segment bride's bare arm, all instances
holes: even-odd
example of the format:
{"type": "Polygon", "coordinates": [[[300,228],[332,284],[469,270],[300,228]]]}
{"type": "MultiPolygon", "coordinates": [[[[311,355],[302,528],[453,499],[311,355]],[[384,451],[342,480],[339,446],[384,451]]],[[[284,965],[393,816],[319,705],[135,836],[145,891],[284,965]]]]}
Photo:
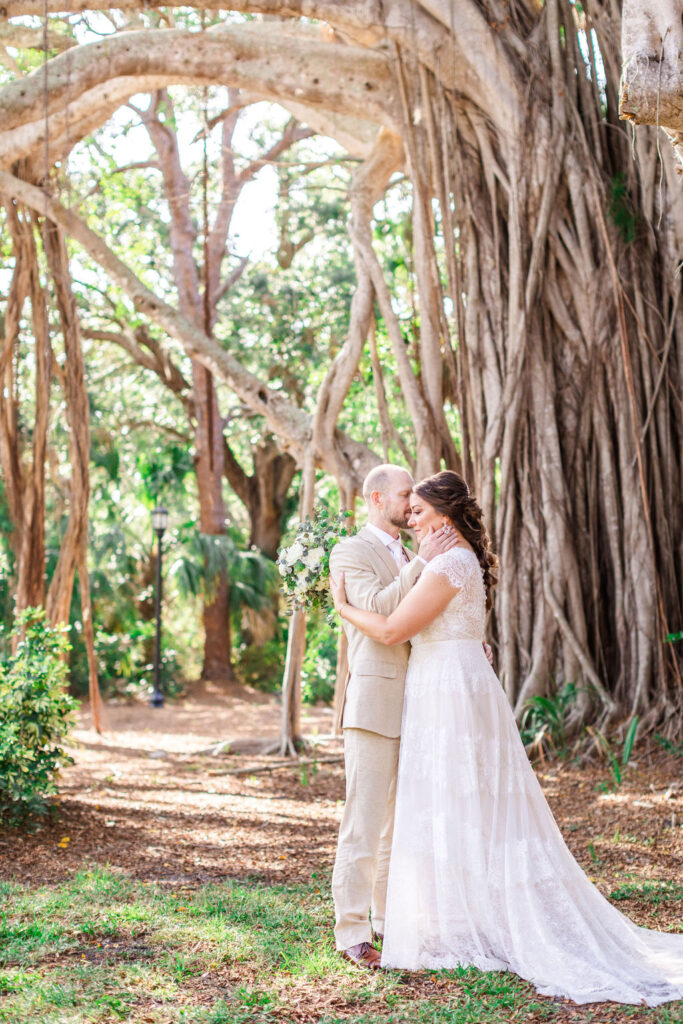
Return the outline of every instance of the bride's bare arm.
{"type": "Polygon", "coordinates": [[[405,642],[422,630],[442,612],[460,588],[453,587],[445,576],[433,574],[423,576],[403,599],[395,610],[388,616],[354,607],[347,602],[343,572],[339,580],[330,578],[330,587],[335,606],[340,616],[371,638],[383,644],[390,646],[405,642]]]}

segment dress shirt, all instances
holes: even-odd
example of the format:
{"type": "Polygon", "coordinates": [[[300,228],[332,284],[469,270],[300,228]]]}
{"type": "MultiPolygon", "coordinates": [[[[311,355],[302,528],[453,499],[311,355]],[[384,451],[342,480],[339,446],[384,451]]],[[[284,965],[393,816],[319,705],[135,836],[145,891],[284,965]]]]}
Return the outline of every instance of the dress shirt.
{"type": "Polygon", "coordinates": [[[400,570],[409,560],[400,538],[395,538],[390,534],[373,524],[368,523],[367,528],[373,532],[382,542],[388,549],[394,561],[400,570]]]}

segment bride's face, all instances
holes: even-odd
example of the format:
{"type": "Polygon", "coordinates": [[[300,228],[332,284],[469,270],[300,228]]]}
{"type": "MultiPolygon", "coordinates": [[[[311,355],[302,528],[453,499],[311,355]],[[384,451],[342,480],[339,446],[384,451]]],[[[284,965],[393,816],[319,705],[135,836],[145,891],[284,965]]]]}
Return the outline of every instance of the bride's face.
{"type": "Polygon", "coordinates": [[[433,506],[413,492],[410,499],[410,514],[407,526],[415,531],[416,537],[419,543],[430,527],[435,531],[449,521],[442,514],[438,513],[433,506]]]}

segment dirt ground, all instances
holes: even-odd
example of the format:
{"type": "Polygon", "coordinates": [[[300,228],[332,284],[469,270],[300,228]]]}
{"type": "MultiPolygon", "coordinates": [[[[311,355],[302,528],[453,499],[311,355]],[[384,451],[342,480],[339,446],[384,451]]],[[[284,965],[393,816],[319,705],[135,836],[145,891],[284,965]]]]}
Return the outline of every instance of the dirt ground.
{"type": "MultiPolygon", "coordinates": [[[[327,707],[304,708],[302,730],[313,747],[303,766],[259,753],[265,740],[275,742],[280,731],[280,704],[271,696],[243,690],[229,695],[207,691],[156,710],[143,703],[106,705],[106,731],[100,736],[92,729],[88,707],[83,705],[75,734],[74,765],[65,771],[61,787],[61,818],[31,835],[0,835],[0,872],[39,884],[63,877],[87,861],[108,862],[138,877],[188,882],[251,875],[267,881],[309,880],[312,871],[331,870],[344,795],[341,740],[332,736],[332,711],[327,707]],[[227,749],[216,755],[216,744],[228,741],[227,749]]],[[[651,879],[682,881],[683,875],[683,762],[656,748],[637,751],[620,790],[603,792],[597,786],[610,780],[606,764],[599,761],[583,768],[561,763],[536,767],[540,781],[572,853],[604,890],[611,891],[629,874],[639,881],[651,879]]],[[[629,900],[629,913],[637,906],[629,900]]]]}
{"type": "Polygon", "coordinates": [[[311,872],[331,863],[344,791],[340,741],[332,736],[332,710],[325,707],[303,709],[303,733],[314,751],[304,759],[336,762],[299,766],[258,752],[268,740],[273,744],[279,736],[281,707],[274,698],[252,690],[226,695],[207,691],[156,710],[143,703],[107,704],[104,734],[93,731],[88,706],[83,704],[73,736],[75,764],[65,770],[60,787],[60,819],[43,827],[34,835],[10,832],[0,836],[0,874],[39,885],[60,879],[89,862],[107,863],[140,878],[188,883],[247,876],[261,877],[265,883],[293,878],[310,878],[311,872]],[[217,756],[208,752],[227,742],[227,748],[217,756]]]}
{"type": "MultiPolygon", "coordinates": [[[[261,694],[204,692],[157,710],[142,703],[107,705],[107,729],[101,737],[92,730],[87,707],[80,711],[73,765],[65,772],[61,788],[61,818],[31,835],[11,831],[0,834],[0,876],[36,885],[59,881],[89,863],[108,864],[138,878],[192,887],[213,880],[250,877],[268,883],[318,880],[328,886],[345,792],[340,740],[331,736],[332,712],[326,708],[306,709],[302,723],[312,750],[304,766],[259,753],[264,740],[277,740],[281,710],[275,699],[261,694]],[[216,743],[228,741],[227,751],[216,753],[216,743]]],[[[649,880],[680,882],[683,877],[683,798],[682,761],[655,747],[638,749],[621,787],[613,793],[600,786],[610,780],[606,764],[599,761],[581,768],[571,764],[551,764],[537,768],[539,778],[571,851],[605,895],[626,884],[638,885],[649,880]]],[[[636,896],[618,904],[638,924],[683,930],[680,900],[656,901],[636,896]]]]}

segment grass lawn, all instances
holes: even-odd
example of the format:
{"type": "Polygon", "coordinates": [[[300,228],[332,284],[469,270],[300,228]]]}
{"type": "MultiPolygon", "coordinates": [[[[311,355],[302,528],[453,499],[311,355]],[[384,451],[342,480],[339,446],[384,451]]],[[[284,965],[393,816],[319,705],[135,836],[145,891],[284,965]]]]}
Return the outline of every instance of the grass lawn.
{"type": "MultiPolygon", "coordinates": [[[[185,889],[135,879],[109,867],[91,867],[56,885],[29,886],[1,882],[2,920],[0,931],[0,1021],[12,1024],[123,1021],[168,1024],[261,1024],[267,1022],[374,1024],[385,1022],[428,1024],[504,1024],[515,1021],[584,1022],[649,1021],[671,1024],[683,1021],[682,1003],[651,1009],[610,1006],[582,1007],[537,996],[531,986],[507,973],[483,974],[475,970],[407,975],[391,972],[370,975],[344,963],[333,951],[327,876],[307,884],[264,885],[258,879],[206,884],[185,889]]],[[[626,882],[612,896],[625,902],[633,898],[653,904],[683,900],[682,885],[626,882]]]]}

